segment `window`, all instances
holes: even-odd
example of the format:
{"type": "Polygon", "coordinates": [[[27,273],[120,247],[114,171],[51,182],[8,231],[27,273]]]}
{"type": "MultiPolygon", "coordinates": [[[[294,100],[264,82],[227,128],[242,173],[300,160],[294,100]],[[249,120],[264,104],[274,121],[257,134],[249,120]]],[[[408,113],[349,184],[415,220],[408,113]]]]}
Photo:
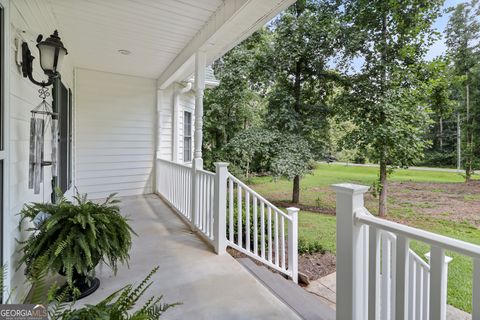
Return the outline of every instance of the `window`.
{"type": "Polygon", "coordinates": [[[71,90],[67,89],[65,85],[58,79],[54,84],[53,94],[54,98],[54,104],[53,102],[54,109],[58,114],[58,132],[59,138],[58,148],[57,179],[56,184],[62,192],[65,192],[71,188],[72,182],[72,112],[72,95],[71,90]]]}
{"type": "Polygon", "coordinates": [[[183,158],[184,162],[188,162],[192,160],[192,113],[190,112],[185,111],[184,114],[184,137],[183,154],[183,158]]]}

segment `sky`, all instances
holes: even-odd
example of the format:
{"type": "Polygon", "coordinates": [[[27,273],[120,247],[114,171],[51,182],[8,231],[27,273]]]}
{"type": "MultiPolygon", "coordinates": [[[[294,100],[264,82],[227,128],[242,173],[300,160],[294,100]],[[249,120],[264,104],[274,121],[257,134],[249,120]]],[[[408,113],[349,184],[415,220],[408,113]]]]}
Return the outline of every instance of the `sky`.
{"type": "MultiPolygon", "coordinates": [[[[434,26],[441,34],[441,38],[434,43],[427,54],[426,59],[430,61],[446,52],[446,48],[445,41],[443,38],[443,32],[447,25],[450,14],[444,14],[443,16],[438,18],[434,24],[434,26]]],[[[459,3],[466,2],[463,0],[446,0],[444,5],[444,9],[458,5],[459,3]]]]}

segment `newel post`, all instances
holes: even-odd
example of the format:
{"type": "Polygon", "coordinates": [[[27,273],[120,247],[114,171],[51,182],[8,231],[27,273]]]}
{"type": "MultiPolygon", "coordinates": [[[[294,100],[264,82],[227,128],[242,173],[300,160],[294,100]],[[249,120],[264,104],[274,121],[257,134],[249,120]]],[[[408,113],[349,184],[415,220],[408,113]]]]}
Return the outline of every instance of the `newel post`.
{"type": "Polygon", "coordinates": [[[444,250],[436,247],[432,247],[432,251],[425,254],[426,259],[427,258],[430,265],[430,293],[431,297],[430,302],[430,319],[438,319],[445,320],[447,317],[447,295],[448,273],[448,266],[453,258],[446,256],[444,250]],[[432,300],[436,302],[432,304],[432,300]]]}
{"type": "Polygon", "coordinates": [[[227,189],[228,169],[228,163],[218,162],[215,163],[216,169],[215,179],[214,186],[214,238],[215,252],[218,254],[222,254],[226,252],[227,243],[226,232],[227,189]]]}
{"type": "Polygon", "coordinates": [[[351,184],[337,184],[332,186],[336,193],[336,225],[337,235],[336,239],[337,261],[336,283],[337,289],[336,295],[337,297],[336,319],[341,320],[361,320],[367,318],[367,299],[366,288],[368,288],[367,249],[367,235],[366,227],[355,223],[355,211],[364,207],[364,195],[370,187],[351,184]]]}
{"type": "Polygon", "coordinates": [[[296,283],[298,283],[298,215],[299,209],[294,207],[289,207],[291,208],[287,208],[287,212],[291,220],[288,224],[288,268],[292,273],[292,280],[296,283]]]}

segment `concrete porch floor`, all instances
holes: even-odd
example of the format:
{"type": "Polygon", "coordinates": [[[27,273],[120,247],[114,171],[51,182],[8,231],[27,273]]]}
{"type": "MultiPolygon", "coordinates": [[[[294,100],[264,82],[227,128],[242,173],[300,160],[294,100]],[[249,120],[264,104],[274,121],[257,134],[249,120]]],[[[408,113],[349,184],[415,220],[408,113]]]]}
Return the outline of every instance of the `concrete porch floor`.
{"type": "Polygon", "coordinates": [[[181,302],[183,304],[170,309],[164,314],[163,319],[300,319],[297,314],[276,297],[234,259],[229,255],[216,255],[211,248],[189,229],[156,194],[121,198],[122,213],[131,219],[131,226],[139,236],[134,238],[131,252],[130,267],[121,267],[115,277],[108,268],[100,267],[96,274],[102,284],[94,294],[81,300],[81,304],[91,304],[96,303],[116,290],[130,283],[138,284],[155,266],[160,266],[159,270],[153,278],[154,283],[145,296],[144,301],[152,296],[164,296],[163,303],[181,302]]]}

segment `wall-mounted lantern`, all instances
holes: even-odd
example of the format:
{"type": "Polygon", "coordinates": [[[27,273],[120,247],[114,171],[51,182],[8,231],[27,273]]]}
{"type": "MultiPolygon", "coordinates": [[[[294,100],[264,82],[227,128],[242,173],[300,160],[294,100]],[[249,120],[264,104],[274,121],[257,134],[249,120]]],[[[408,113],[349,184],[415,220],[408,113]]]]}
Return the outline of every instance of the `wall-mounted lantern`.
{"type": "Polygon", "coordinates": [[[48,81],[39,82],[34,79],[32,74],[33,70],[33,62],[34,58],[31,54],[30,50],[26,42],[22,42],[22,71],[24,78],[28,77],[33,83],[39,86],[46,87],[53,84],[54,79],[58,77],[62,64],[64,56],[68,53],[61,40],[56,29],[53,34],[42,42],[43,36],[39,35],[37,38],[37,48],[39,49],[40,57],[40,65],[44,72],[48,77],[48,81]]]}

